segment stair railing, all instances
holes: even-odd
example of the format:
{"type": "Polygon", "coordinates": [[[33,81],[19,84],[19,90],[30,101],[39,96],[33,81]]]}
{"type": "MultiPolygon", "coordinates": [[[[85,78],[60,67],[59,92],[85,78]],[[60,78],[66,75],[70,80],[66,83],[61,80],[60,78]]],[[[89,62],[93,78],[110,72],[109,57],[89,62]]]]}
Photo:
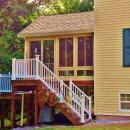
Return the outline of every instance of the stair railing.
{"type": "Polygon", "coordinates": [[[43,63],[53,72],[54,72],[54,63],[43,63]]]}
{"type": "Polygon", "coordinates": [[[12,79],[15,80],[15,79],[17,80],[21,80],[25,78],[34,78],[32,79],[36,78],[37,80],[38,76],[38,64],[36,63],[36,59],[17,59],[17,60],[14,58],[13,57],[12,64],[12,79]]]}
{"type": "Polygon", "coordinates": [[[56,94],[60,101],[61,102],[66,103],[80,118],[82,123],[85,122],[85,111],[88,115],[89,113],[89,119],[91,119],[90,111],[91,107],[91,98],[86,95],[71,82],[70,81],[71,85],[67,86],[64,82],[49,69],[43,62],[39,60],[39,56],[35,56],[37,57],[34,59],[17,59],[19,60],[13,59],[12,64],[12,79],[14,80],[31,79],[41,80],[50,90],[56,94]]]}
{"type": "Polygon", "coordinates": [[[80,97],[73,92],[71,90],[63,81],[64,80],[62,80],[46,67],[43,63],[44,62],[39,61],[39,79],[53,92],[58,96],[61,102],[65,102],[80,118],[81,114],[81,104],[80,97]],[[70,94],[71,92],[71,96],[70,94]]]}
{"type": "Polygon", "coordinates": [[[81,116],[82,114],[82,119],[80,120],[83,120],[85,112],[88,114],[90,120],[91,118],[92,120],[91,109],[91,97],[88,96],[81,90],[71,81],[73,80],[69,80],[69,86],[72,91],[81,98],[82,106],[82,110],[81,114],[82,112],[81,116]]]}

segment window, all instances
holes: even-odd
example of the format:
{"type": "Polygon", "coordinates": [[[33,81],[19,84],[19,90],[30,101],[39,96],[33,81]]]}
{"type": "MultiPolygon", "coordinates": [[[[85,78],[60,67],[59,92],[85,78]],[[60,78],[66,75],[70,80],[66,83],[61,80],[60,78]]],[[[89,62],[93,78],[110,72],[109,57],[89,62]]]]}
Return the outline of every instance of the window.
{"type": "Polygon", "coordinates": [[[54,40],[47,40],[43,41],[43,62],[45,63],[49,63],[47,64],[52,63],[53,65],[54,61],[54,40]]]}
{"type": "Polygon", "coordinates": [[[30,58],[35,58],[35,55],[40,55],[41,57],[41,41],[30,41],[30,56],[29,54],[30,58]]]}
{"type": "Polygon", "coordinates": [[[93,36],[88,36],[84,37],[78,37],[78,66],[92,66],[93,64],[93,36]]]}
{"type": "Polygon", "coordinates": [[[72,67],[73,65],[73,38],[60,38],[59,41],[59,66],[62,67],[72,67]]]}
{"type": "Polygon", "coordinates": [[[74,71],[72,70],[60,70],[59,72],[59,76],[74,76],[74,71]]]}
{"type": "Polygon", "coordinates": [[[121,95],[120,93],[119,102],[119,106],[121,107],[119,107],[121,111],[130,111],[130,92],[129,94],[123,93],[121,95]]]}
{"type": "Polygon", "coordinates": [[[130,65],[130,29],[123,29],[123,66],[125,67],[129,67],[130,65]]]}
{"type": "Polygon", "coordinates": [[[93,76],[93,70],[78,70],[77,72],[77,76],[93,76]]]}

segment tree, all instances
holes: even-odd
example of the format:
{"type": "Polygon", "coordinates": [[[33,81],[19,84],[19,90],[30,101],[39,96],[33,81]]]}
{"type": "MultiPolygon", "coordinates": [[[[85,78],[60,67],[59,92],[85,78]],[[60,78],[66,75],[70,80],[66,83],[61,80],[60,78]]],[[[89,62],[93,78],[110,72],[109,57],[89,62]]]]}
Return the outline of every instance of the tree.
{"type": "Polygon", "coordinates": [[[10,71],[11,71],[11,61],[13,57],[20,58],[24,57],[23,56],[23,43],[24,45],[23,39],[21,39],[17,38],[17,33],[20,31],[32,21],[36,16],[37,18],[36,13],[37,6],[34,2],[29,4],[27,0],[0,0],[0,73],[6,73],[10,71]],[[25,18],[26,20],[26,21],[24,20],[25,18]]]}
{"type": "Polygon", "coordinates": [[[22,28],[23,30],[23,25],[21,23],[21,18],[27,18],[29,22],[28,21],[28,25],[30,21],[31,23],[31,19],[29,19],[32,14],[33,16],[36,11],[36,5],[33,1],[33,3],[28,3],[27,0],[0,0],[0,28],[1,28],[0,32],[6,30],[14,31],[15,32],[19,32],[22,28]]]}
{"type": "Polygon", "coordinates": [[[79,0],[55,0],[51,2],[50,3],[43,6],[40,13],[42,14],[40,15],[49,15],[60,14],[75,13],[82,12],[91,11],[93,10],[94,0],[81,0],[83,1],[79,0]]]}
{"type": "Polygon", "coordinates": [[[94,9],[94,0],[82,0],[82,1],[79,7],[79,11],[82,12],[89,11],[93,11],[94,9]]]}
{"type": "Polygon", "coordinates": [[[46,0],[33,0],[32,2],[28,2],[28,0],[0,0],[0,73],[6,73],[10,71],[11,73],[11,61],[13,57],[19,58],[23,58],[23,50],[24,50],[23,46],[24,42],[23,39],[21,39],[17,38],[17,33],[19,32],[29,24],[40,15],[47,15],[60,14],[73,13],[80,12],[89,11],[93,10],[93,4],[94,4],[93,0],[46,0]]]}
{"type": "Polygon", "coordinates": [[[23,39],[17,38],[17,36],[15,32],[10,31],[6,30],[7,31],[4,31],[2,36],[0,38],[0,72],[2,73],[6,73],[11,72],[11,67],[12,63],[11,65],[12,59],[13,57],[18,58],[23,58],[23,39]]]}

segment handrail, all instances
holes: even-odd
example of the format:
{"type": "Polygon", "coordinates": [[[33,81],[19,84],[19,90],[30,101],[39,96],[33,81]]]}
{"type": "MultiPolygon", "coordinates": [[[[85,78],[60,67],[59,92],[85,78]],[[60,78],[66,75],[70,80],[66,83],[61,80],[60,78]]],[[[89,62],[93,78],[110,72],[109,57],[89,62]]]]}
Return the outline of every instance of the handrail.
{"type": "Polygon", "coordinates": [[[54,72],[54,63],[44,63],[50,70],[54,72]]]}
{"type": "Polygon", "coordinates": [[[13,62],[12,67],[14,67],[13,72],[12,70],[13,78],[14,79],[18,79],[18,80],[26,78],[32,78],[41,80],[51,91],[55,93],[60,100],[60,102],[63,102],[67,104],[80,118],[82,123],[85,122],[85,117],[86,119],[85,113],[87,113],[90,120],[91,118],[91,98],[89,97],[83,92],[71,81],[68,87],[57,75],[55,75],[42,61],[41,62],[37,56],[36,59],[17,59],[19,60],[13,59],[13,62]]]}
{"type": "Polygon", "coordinates": [[[39,76],[41,81],[45,83],[43,84],[47,84],[45,85],[54,92],[56,92],[57,96],[62,100],[60,101],[66,101],[67,96],[69,99],[70,97],[70,102],[66,102],[67,105],[79,116],[81,115],[80,110],[81,112],[81,105],[80,98],[73,92],[71,90],[60,78],[51,71],[40,61],[38,61],[39,63],[39,76]]]}
{"type": "Polygon", "coordinates": [[[86,112],[87,112],[89,116],[89,119],[92,119],[91,112],[91,97],[88,96],[75,85],[72,81],[71,79],[69,82],[70,85],[69,85],[72,91],[76,94],[81,98],[84,98],[84,105],[85,109],[84,107],[85,111],[86,112]]]}

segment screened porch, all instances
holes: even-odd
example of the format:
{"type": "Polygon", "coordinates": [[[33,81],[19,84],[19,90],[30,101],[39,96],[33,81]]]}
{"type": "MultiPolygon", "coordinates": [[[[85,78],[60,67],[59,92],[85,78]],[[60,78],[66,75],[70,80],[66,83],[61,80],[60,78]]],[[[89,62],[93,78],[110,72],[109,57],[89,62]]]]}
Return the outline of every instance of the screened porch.
{"type": "Polygon", "coordinates": [[[42,60],[45,65],[52,70],[55,74],[59,76],[65,80],[71,79],[74,80],[93,80],[93,33],[87,33],[89,34],[75,35],[60,36],[42,37],[31,37],[27,39],[26,38],[25,49],[25,58],[34,58],[36,54],[37,55],[40,55],[40,60],[42,60]]]}

